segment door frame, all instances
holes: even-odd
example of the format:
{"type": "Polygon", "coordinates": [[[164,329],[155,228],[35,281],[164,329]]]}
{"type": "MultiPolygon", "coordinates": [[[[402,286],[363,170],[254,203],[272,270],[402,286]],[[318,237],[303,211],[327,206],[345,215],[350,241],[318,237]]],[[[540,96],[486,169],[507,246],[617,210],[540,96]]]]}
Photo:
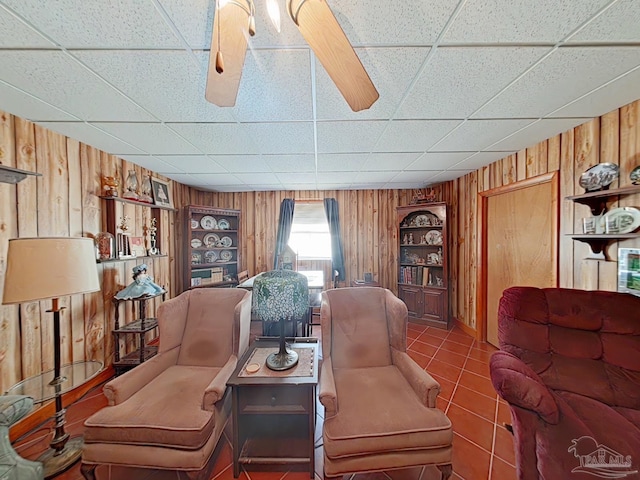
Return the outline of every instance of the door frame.
{"type": "Polygon", "coordinates": [[[559,171],[554,171],[478,193],[477,212],[478,223],[480,230],[478,237],[477,254],[478,261],[477,278],[476,325],[476,339],[486,343],[487,333],[487,243],[487,215],[489,198],[506,193],[546,183],[551,183],[552,196],[551,201],[552,208],[551,215],[551,227],[555,232],[555,240],[551,246],[552,259],[555,266],[554,270],[555,284],[558,285],[559,273],[559,263],[558,259],[559,243],[559,171]]]}

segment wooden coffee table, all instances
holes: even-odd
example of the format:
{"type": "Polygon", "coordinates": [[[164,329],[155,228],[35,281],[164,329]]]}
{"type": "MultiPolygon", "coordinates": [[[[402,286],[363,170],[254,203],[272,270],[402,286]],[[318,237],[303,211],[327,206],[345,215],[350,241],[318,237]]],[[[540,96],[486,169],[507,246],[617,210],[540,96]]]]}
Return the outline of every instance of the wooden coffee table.
{"type": "Polygon", "coordinates": [[[260,339],[253,343],[240,360],[236,369],[227,383],[232,389],[233,421],[233,466],[235,479],[239,476],[241,464],[247,469],[273,469],[279,465],[308,467],[310,478],[314,478],[314,441],[316,406],[316,388],[318,381],[318,344],[315,338],[299,338],[288,346],[298,352],[300,358],[298,366],[283,372],[272,372],[264,364],[263,359],[268,351],[278,351],[278,340],[260,339]],[[249,373],[245,366],[256,362],[261,367],[256,373],[249,373]]]}

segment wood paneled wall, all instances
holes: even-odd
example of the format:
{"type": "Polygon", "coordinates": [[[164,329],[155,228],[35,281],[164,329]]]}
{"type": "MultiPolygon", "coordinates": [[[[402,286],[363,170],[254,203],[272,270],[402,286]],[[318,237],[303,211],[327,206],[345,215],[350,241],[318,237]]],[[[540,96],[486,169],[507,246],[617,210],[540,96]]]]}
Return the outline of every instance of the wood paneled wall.
{"type": "MultiPolygon", "coordinates": [[[[40,177],[30,176],[16,185],[0,183],[0,300],[2,296],[8,240],[15,237],[73,236],[93,237],[107,228],[100,197],[102,176],[111,175],[124,180],[128,169],[135,169],[139,179],[149,171],[15,116],[0,111],[0,164],[40,173],[40,177]]],[[[102,286],[100,292],[61,298],[60,302],[64,309],[61,318],[62,364],[85,360],[97,360],[110,366],[113,355],[113,308],[111,300],[114,294],[132,281],[132,269],[140,260],[128,260],[124,262],[109,262],[97,264],[102,286]]],[[[51,300],[0,307],[0,392],[25,378],[53,369],[53,325],[51,313],[46,312],[51,306],[51,300]]],[[[174,226],[175,212],[162,211],[159,234],[162,247],[169,256],[145,260],[157,283],[166,286],[171,294],[174,289],[172,268],[173,244],[170,240],[174,226]]],[[[130,232],[135,236],[144,236],[143,226],[149,224],[150,211],[148,207],[127,204],[122,206],[122,214],[130,216],[130,232]]],[[[129,321],[135,316],[130,306],[121,308],[121,318],[129,321]]]]}
{"type": "MultiPolygon", "coordinates": [[[[560,176],[559,275],[560,287],[616,291],[617,251],[619,247],[640,248],[640,238],[611,243],[606,252],[610,261],[585,260],[589,253],[589,245],[570,239],[567,234],[582,232],[582,218],[592,215],[587,206],[568,201],[565,197],[584,193],[578,182],[581,174],[595,164],[607,162],[619,164],[621,177],[610,187],[615,188],[630,185],[629,173],[640,163],[640,100],[504,158],[461,178],[443,185],[442,198],[450,204],[450,224],[452,288],[451,305],[453,316],[475,330],[476,323],[477,280],[477,239],[481,232],[477,221],[478,193],[557,170],[560,176]]],[[[610,203],[610,209],[619,206],[640,206],[640,194],[623,196],[619,201],[610,203]]]]}

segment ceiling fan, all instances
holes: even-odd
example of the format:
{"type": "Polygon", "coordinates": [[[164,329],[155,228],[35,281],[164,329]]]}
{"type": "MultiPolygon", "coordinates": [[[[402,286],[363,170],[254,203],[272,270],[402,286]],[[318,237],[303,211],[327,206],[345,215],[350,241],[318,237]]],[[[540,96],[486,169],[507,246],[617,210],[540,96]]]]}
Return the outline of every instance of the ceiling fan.
{"type": "MultiPolygon", "coordinates": [[[[378,98],[379,94],[330,8],[325,0],[286,0],[289,15],[353,111],[358,111],[369,108],[378,98]]],[[[247,48],[247,35],[255,36],[255,9],[253,0],[216,0],[216,11],[213,30],[205,95],[209,102],[222,107],[234,106],[236,100],[247,48]]]]}

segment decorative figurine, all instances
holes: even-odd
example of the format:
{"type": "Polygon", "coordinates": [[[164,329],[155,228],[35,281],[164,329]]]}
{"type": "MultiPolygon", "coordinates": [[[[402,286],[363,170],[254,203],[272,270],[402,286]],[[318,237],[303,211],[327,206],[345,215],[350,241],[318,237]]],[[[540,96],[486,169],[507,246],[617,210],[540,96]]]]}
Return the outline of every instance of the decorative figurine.
{"type": "Polygon", "coordinates": [[[148,255],[156,255],[161,254],[159,250],[156,246],[157,219],[152,217],[149,228],[145,227],[149,234],[149,241],[150,247],[148,250],[148,255]]]}
{"type": "Polygon", "coordinates": [[[137,176],[135,170],[131,169],[133,170],[129,170],[127,178],[125,184],[126,190],[123,194],[123,198],[134,200],[139,200],[139,197],[137,193],[138,187],[138,181],[137,176]]]}
{"type": "Polygon", "coordinates": [[[119,182],[117,178],[112,176],[105,176],[102,181],[103,185],[104,197],[118,197],[118,190],[119,182]]]}
{"type": "Polygon", "coordinates": [[[143,263],[133,268],[133,282],[115,295],[115,298],[122,300],[126,300],[140,297],[146,295],[155,295],[165,293],[165,290],[161,287],[153,282],[153,278],[147,274],[147,265],[143,263]]]}
{"type": "Polygon", "coordinates": [[[412,245],[414,242],[413,233],[411,233],[409,234],[409,238],[408,240],[410,245],[412,245]]]}
{"type": "Polygon", "coordinates": [[[138,200],[147,203],[153,203],[152,192],[152,188],[151,184],[150,175],[143,175],[143,178],[141,186],[141,192],[138,197],[138,200]]]}

